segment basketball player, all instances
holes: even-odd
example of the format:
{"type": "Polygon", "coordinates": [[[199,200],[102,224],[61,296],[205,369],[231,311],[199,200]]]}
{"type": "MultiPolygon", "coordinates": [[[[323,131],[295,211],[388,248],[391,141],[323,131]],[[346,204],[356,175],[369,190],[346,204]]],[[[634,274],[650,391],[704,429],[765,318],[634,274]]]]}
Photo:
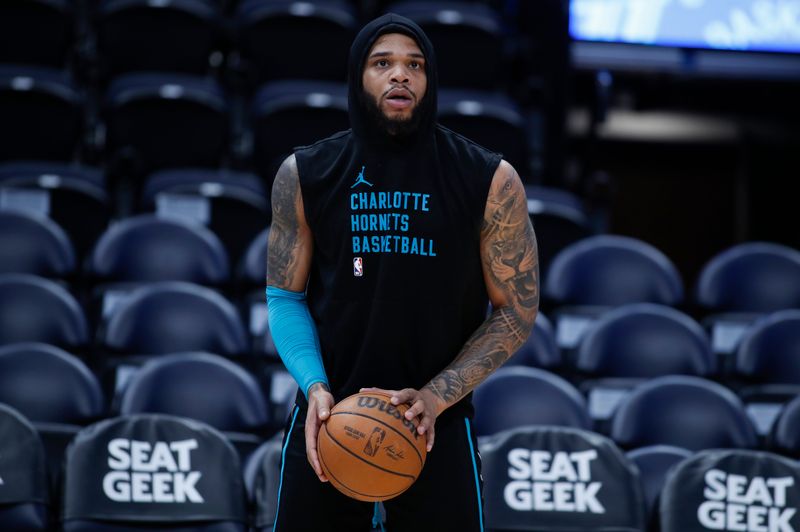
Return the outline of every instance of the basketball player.
{"type": "Polygon", "coordinates": [[[365,26],[352,44],[349,60],[349,110],[351,129],[295,151],[278,170],[273,189],[273,219],[269,242],[267,288],[270,327],[282,359],[299,384],[297,403],[286,428],[275,531],[366,531],[376,506],[350,499],[328,484],[319,464],[316,446],[317,432],[337,401],[366,387],[391,391],[393,404],[409,403],[408,419],[419,416],[419,433],[427,437],[428,460],[416,483],[402,495],[385,502],[387,526],[392,531],[483,531],[480,463],[470,421],[473,413],[469,392],[507,360],[529,336],[538,308],[538,267],[536,241],[528,215],[523,185],[514,169],[499,156],[436,123],[437,79],[435,55],[427,37],[415,23],[395,15],[384,15],[365,26]],[[486,317],[489,299],[493,311],[486,317]]]}

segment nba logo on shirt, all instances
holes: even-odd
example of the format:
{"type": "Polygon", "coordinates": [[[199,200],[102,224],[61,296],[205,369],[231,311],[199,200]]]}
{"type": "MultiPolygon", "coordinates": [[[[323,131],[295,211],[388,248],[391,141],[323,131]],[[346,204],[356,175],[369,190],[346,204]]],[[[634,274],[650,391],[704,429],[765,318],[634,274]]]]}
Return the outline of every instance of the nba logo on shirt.
{"type": "Polygon", "coordinates": [[[362,258],[360,257],[355,257],[353,260],[353,270],[354,276],[358,277],[362,277],[363,275],[363,267],[362,258]]]}

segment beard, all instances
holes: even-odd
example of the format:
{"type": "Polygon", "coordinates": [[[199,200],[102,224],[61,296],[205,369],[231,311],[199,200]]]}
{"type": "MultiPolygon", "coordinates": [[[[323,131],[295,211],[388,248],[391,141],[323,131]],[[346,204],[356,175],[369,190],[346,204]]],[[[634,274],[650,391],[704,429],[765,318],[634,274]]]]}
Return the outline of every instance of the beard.
{"type": "Polygon", "coordinates": [[[419,102],[407,119],[396,119],[387,117],[380,108],[376,99],[370,94],[364,92],[367,114],[370,119],[380,130],[385,132],[392,137],[401,140],[406,139],[413,135],[418,129],[422,118],[421,105],[419,102]]]}

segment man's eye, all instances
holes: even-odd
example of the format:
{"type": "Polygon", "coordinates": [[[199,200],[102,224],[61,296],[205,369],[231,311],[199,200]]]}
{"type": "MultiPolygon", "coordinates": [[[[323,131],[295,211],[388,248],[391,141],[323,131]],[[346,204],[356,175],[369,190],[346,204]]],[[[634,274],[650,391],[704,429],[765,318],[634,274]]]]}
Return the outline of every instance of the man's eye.
{"type": "Polygon", "coordinates": [[[413,60],[410,64],[410,67],[413,69],[417,69],[421,68],[421,66],[418,62],[414,61],[413,60]]]}
{"type": "Polygon", "coordinates": [[[380,60],[375,64],[380,67],[384,67],[388,66],[388,61],[386,60],[380,60]]]}

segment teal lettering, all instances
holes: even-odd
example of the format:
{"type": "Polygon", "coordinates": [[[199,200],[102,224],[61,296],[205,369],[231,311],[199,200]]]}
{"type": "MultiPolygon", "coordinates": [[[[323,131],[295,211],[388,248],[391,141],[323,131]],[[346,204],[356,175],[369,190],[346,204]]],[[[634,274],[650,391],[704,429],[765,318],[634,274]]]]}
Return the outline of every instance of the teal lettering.
{"type": "Polygon", "coordinates": [[[403,215],[401,216],[400,217],[400,230],[403,232],[407,232],[409,228],[409,215],[403,215]]]}
{"type": "Polygon", "coordinates": [[[430,195],[425,193],[422,197],[422,211],[428,212],[429,210],[428,205],[428,201],[430,197],[430,195]]]}
{"type": "Polygon", "coordinates": [[[354,232],[358,232],[359,230],[358,215],[351,215],[351,231],[354,232]]]}
{"type": "Polygon", "coordinates": [[[358,236],[352,238],[353,248],[353,253],[360,253],[360,241],[358,236]]]}
{"type": "Polygon", "coordinates": [[[409,238],[407,237],[401,237],[401,253],[406,254],[408,254],[409,250],[409,238]]]}
{"type": "Polygon", "coordinates": [[[411,240],[410,253],[413,254],[417,255],[419,254],[419,250],[418,239],[416,238],[411,238],[411,240]]]}

